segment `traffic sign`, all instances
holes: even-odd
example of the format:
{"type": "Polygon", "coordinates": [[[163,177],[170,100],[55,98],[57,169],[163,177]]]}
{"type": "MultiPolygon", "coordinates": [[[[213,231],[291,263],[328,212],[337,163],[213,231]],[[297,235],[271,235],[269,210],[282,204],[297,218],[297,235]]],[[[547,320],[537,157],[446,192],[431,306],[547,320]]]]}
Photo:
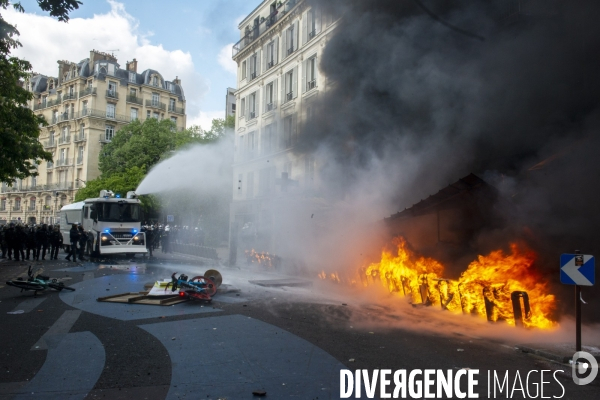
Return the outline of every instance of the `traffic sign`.
{"type": "Polygon", "coordinates": [[[574,254],[562,254],[560,258],[560,279],[561,283],[565,284],[587,286],[593,286],[595,283],[595,261],[594,256],[590,255],[574,254]]]}

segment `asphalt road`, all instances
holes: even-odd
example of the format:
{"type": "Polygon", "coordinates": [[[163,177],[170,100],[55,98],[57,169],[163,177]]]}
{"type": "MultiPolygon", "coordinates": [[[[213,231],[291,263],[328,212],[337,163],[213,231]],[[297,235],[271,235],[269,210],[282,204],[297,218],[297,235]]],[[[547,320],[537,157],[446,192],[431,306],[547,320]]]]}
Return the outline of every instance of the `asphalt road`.
{"type": "MultiPolygon", "coordinates": [[[[309,287],[262,287],[247,282],[254,279],[268,280],[286,278],[280,271],[263,271],[255,267],[225,268],[197,258],[160,254],[150,262],[111,259],[96,263],[69,263],[64,260],[29,263],[0,260],[0,313],[3,317],[0,334],[0,399],[245,399],[258,398],[251,392],[262,389],[270,399],[340,399],[340,369],[367,370],[370,377],[374,370],[408,371],[431,369],[467,374],[479,369],[474,390],[482,398],[540,398],[540,381],[545,381],[543,397],[571,399],[600,399],[599,377],[591,385],[579,386],[572,382],[570,367],[516,350],[512,331],[498,328],[499,335],[480,335],[475,328],[460,329],[463,320],[450,323],[426,310],[409,308],[398,310],[387,304],[354,299],[351,290],[337,290],[327,282],[315,282],[309,287]],[[219,268],[230,292],[217,294],[211,304],[196,301],[167,306],[117,304],[97,302],[95,298],[125,292],[143,290],[144,284],[168,277],[174,272],[201,275],[208,268],[219,268]],[[75,292],[47,291],[36,296],[5,285],[5,281],[26,275],[28,265],[43,269],[43,273],[76,288],[75,292]],[[503,378],[508,370],[507,386],[488,395],[488,372],[503,378]],[[541,377],[540,370],[549,370],[541,377]]],[[[361,398],[367,398],[366,385],[361,385],[361,398]]],[[[467,391],[465,378],[460,381],[460,390],[467,391]]],[[[528,341],[535,340],[535,334],[529,334],[528,341]]],[[[379,388],[374,398],[380,398],[379,388]]]]}

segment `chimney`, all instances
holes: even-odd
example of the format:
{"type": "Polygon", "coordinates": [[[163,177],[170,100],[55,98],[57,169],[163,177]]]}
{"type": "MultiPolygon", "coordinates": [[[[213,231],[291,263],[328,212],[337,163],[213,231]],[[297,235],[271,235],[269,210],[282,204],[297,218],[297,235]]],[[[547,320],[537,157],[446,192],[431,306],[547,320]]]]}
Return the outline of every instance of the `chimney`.
{"type": "Polygon", "coordinates": [[[126,70],[128,71],[137,73],[137,61],[134,57],[133,61],[129,62],[129,60],[126,64],[126,70]]]}
{"type": "Polygon", "coordinates": [[[95,50],[91,50],[93,51],[90,51],[90,65],[94,65],[95,62],[101,60],[105,60],[112,61],[116,63],[117,62],[117,58],[113,55],[95,50]]]}
{"type": "Polygon", "coordinates": [[[173,83],[177,85],[181,85],[181,81],[176,75],[176,77],[173,81],[173,83]]]}

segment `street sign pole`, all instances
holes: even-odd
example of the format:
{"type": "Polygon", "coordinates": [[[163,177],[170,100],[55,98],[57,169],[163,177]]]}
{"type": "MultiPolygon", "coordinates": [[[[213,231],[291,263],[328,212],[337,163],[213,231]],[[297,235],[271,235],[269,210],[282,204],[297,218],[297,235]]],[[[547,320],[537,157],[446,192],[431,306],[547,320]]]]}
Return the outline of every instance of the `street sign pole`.
{"type": "Polygon", "coordinates": [[[582,351],[581,332],[581,303],[583,302],[581,296],[581,286],[594,286],[595,282],[595,260],[593,255],[583,255],[579,250],[575,250],[574,254],[562,254],[560,258],[560,279],[561,283],[575,285],[575,307],[576,325],[575,329],[576,339],[576,351],[582,351]]]}
{"type": "Polygon", "coordinates": [[[575,292],[576,314],[576,351],[578,352],[582,350],[581,345],[581,286],[577,285],[575,287],[575,292]]]}
{"type": "MultiPolygon", "coordinates": [[[[575,302],[576,310],[575,308],[576,318],[576,352],[582,351],[581,346],[581,285],[575,285],[575,302]]],[[[581,254],[580,250],[575,250],[575,254],[577,255],[581,254]]],[[[576,265],[578,264],[576,255],[576,265]]]]}

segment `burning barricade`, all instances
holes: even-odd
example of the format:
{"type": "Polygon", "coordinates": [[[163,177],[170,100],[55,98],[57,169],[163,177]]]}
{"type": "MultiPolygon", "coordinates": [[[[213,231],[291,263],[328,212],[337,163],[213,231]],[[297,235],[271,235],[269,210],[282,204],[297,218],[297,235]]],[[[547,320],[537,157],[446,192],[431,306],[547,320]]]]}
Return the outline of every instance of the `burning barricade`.
{"type": "Polygon", "coordinates": [[[275,255],[270,254],[267,252],[257,252],[253,249],[249,250],[245,250],[244,254],[246,259],[247,264],[257,264],[264,267],[271,268],[278,268],[281,263],[281,258],[275,255]]]}
{"type": "MultiPolygon", "coordinates": [[[[496,250],[471,262],[456,280],[444,278],[444,265],[434,259],[418,255],[410,249],[405,239],[397,236],[393,242],[398,252],[383,251],[380,261],[362,267],[359,271],[360,281],[367,287],[379,281],[389,292],[408,297],[413,305],[439,306],[443,309],[456,313],[476,315],[494,322],[503,321],[510,325],[522,325],[529,328],[553,328],[557,323],[551,318],[555,308],[555,296],[549,293],[548,286],[534,268],[535,254],[531,251],[514,243],[510,245],[510,253],[496,250]]],[[[328,274],[323,272],[318,276],[322,279],[329,279],[338,283],[342,281],[338,273],[328,274]]]]}

